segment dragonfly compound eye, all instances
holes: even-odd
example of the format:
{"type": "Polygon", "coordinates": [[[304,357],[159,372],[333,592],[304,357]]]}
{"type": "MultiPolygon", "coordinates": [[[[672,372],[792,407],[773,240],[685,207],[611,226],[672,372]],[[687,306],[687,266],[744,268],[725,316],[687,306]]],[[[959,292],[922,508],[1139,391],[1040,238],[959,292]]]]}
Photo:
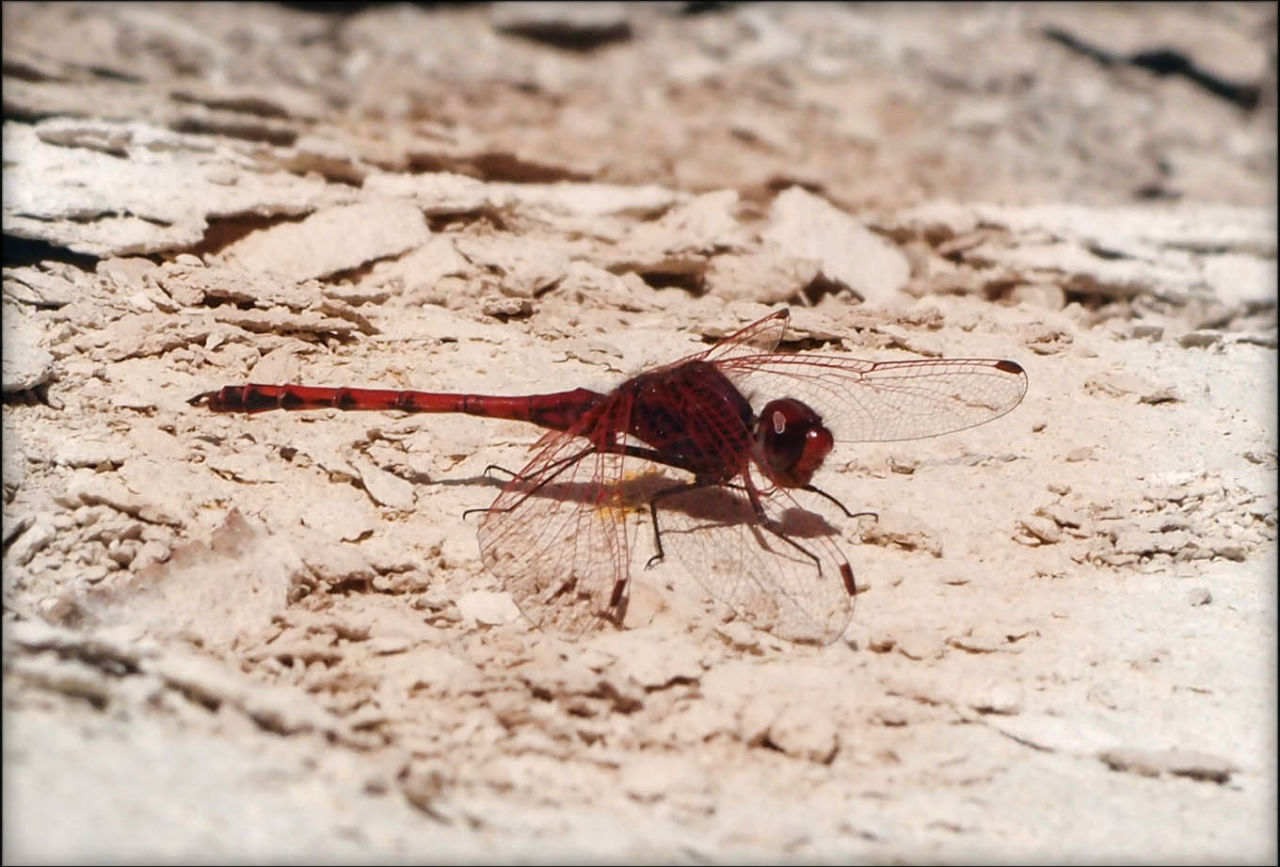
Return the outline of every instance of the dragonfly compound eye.
{"type": "Polygon", "coordinates": [[[757,424],[756,439],[761,464],[772,481],[784,487],[805,487],[813,476],[833,447],[833,437],[824,425],[820,416],[806,404],[793,398],[773,400],[765,406],[757,424]]]}

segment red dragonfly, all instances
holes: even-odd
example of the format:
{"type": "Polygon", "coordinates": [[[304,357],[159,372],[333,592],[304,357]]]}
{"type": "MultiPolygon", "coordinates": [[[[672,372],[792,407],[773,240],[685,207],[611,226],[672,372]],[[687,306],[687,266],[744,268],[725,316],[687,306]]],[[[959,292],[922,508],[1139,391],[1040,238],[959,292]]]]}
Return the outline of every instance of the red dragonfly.
{"type": "Polygon", "coordinates": [[[707,350],[632,377],[606,394],[586,389],[528,396],[490,396],[373,389],[248,384],[201,393],[188,402],[218,412],[257,412],[275,409],[397,410],[414,413],[456,413],[530,422],[550,430],[535,445],[536,455],[510,481],[484,514],[478,533],[482,562],[502,581],[524,613],[539,626],[577,633],[606,618],[620,624],[628,598],[630,567],[627,510],[646,503],[656,551],[648,566],[662,559],[668,546],[708,591],[754,625],[790,640],[826,644],[838,638],[848,625],[857,588],[849,562],[832,537],[838,532],[823,517],[798,505],[794,492],[802,492],[855,518],[839,501],[810,483],[836,442],[903,441],[962,430],[1001,417],[1020,403],[1027,388],[1027,375],[1017,362],[991,359],[935,359],[871,362],[840,355],[776,352],[790,319],[785,308],[747,326],[707,350]],[[634,459],[681,470],[693,477],[677,483],[664,475],[628,476],[623,467],[634,459]]]}

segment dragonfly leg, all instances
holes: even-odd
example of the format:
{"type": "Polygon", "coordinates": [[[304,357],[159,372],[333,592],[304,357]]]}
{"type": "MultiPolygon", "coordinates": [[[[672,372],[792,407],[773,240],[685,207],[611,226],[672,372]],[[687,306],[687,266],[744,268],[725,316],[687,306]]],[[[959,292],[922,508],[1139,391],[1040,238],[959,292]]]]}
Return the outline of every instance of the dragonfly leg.
{"type": "MultiPolygon", "coordinates": [[[[595,451],[595,446],[589,446],[577,452],[548,465],[548,469],[555,468],[552,472],[545,475],[536,485],[526,492],[512,505],[499,509],[493,506],[487,507],[479,507],[468,509],[463,512],[463,518],[472,513],[498,511],[509,512],[521,505],[524,501],[553,480],[566,469],[595,451]]],[[[490,465],[485,471],[495,468],[509,473],[511,472],[495,465],[490,465]]],[[[519,475],[515,473],[510,474],[514,477],[519,475]]]]}
{"type": "Polygon", "coordinates": [[[870,511],[855,513],[850,512],[841,501],[827,492],[820,489],[813,485],[807,485],[800,489],[819,495],[835,505],[849,518],[870,517],[878,520],[878,514],[870,511]]]}
{"type": "MultiPolygon", "coordinates": [[[[811,551],[773,526],[774,522],[767,516],[762,505],[759,492],[752,480],[749,472],[744,472],[743,477],[743,486],[754,509],[759,519],[759,526],[780,540],[791,546],[812,560],[821,577],[822,567],[820,558],[811,551]]],[[[834,501],[843,509],[843,505],[830,496],[814,488],[812,489],[834,501]]]]}
{"type": "Polygon", "coordinates": [[[658,521],[658,501],[673,494],[687,492],[717,484],[711,481],[696,480],[692,482],[677,485],[660,490],[651,497],[649,502],[654,533],[656,552],[646,563],[645,568],[648,569],[665,559],[665,555],[661,539],[661,533],[658,521]]]}
{"type": "Polygon", "coordinates": [[[807,557],[812,560],[820,576],[822,573],[822,567],[820,559],[818,556],[798,542],[774,528],[771,521],[765,520],[759,524],[762,528],[773,535],[780,540],[788,544],[807,557]]]}
{"type": "MultiPolygon", "coordinates": [[[[760,500],[759,493],[748,477],[744,477],[745,483],[741,485],[700,480],[663,489],[654,494],[650,500],[651,519],[654,530],[655,546],[658,552],[647,561],[645,568],[650,568],[665,558],[658,518],[658,501],[673,494],[688,492],[704,487],[715,486],[744,491],[758,519],[759,526],[782,541],[793,547],[812,561],[820,574],[822,574],[821,560],[816,554],[772,526],[773,522],[768,517],[760,500]]],[[[816,491],[825,496],[825,492],[816,491]]]]}
{"type": "MultiPolygon", "coordinates": [[[[489,464],[482,473],[488,479],[493,471],[504,473],[514,478],[517,473],[495,464],[489,464]]],[[[464,520],[471,514],[478,512],[484,512],[489,511],[491,507],[476,507],[463,510],[462,517],[464,520]]]]}
{"type": "MultiPolygon", "coordinates": [[[[657,513],[657,504],[660,499],[676,494],[712,486],[722,487],[745,493],[758,519],[758,526],[812,561],[819,576],[824,576],[821,558],[811,550],[779,530],[765,512],[759,493],[749,476],[744,476],[744,484],[696,480],[687,484],[674,486],[659,491],[649,500],[657,552],[645,565],[646,570],[665,558],[657,513]]],[[[839,563],[840,577],[849,595],[854,596],[859,592],[849,563],[839,563]]],[[[875,513],[849,513],[854,518],[875,513]]],[[[825,496],[825,492],[816,492],[825,496]]]]}
{"type": "MultiPolygon", "coordinates": [[[[655,450],[619,443],[608,443],[602,447],[591,445],[578,452],[565,457],[548,465],[547,470],[554,470],[542,479],[539,483],[524,494],[519,501],[502,509],[496,509],[492,506],[469,508],[462,513],[464,519],[473,512],[510,511],[522,504],[525,498],[534,495],[537,491],[550,482],[566,468],[595,452],[621,454],[646,460],[679,469],[690,471],[688,467],[681,463],[667,458],[655,450]]],[[[509,475],[515,478],[518,474],[500,466],[491,464],[485,468],[485,474],[495,470],[509,475]]]]}
{"type": "Polygon", "coordinates": [[[499,472],[507,475],[513,478],[517,475],[517,473],[499,465],[493,464],[489,464],[482,473],[487,477],[494,472],[499,472]]]}

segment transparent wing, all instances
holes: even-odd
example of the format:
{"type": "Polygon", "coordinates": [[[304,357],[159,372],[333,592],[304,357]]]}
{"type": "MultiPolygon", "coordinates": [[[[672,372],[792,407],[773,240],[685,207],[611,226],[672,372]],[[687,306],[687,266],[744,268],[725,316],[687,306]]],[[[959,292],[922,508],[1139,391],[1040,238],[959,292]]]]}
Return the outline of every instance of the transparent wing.
{"type": "Polygon", "coordinates": [[[725,603],[754,626],[791,641],[827,645],[841,636],[851,619],[854,604],[852,568],[837,543],[841,526],[798,504],[788,492],[779,488],[760,495],[765,516],[756,515],[743,488],[722,486],[701,488],[661,499],[659,521],[662,543],[711,595],[725,603]]]}
{"type": "Polygon", "coordinates": [[[666,366],[670,368],[694,359],[720,362],[746,356],[754,356],[773,352],[779,344],[788,325],[790,314],[789,310],[784,308],[769,315],[727,336],[708,349],[695,353],[666,366]]]}
{"type": "Polygon", "coordinates": [[[930,437],[979,425],[1004,415],[1020,403],[1027,389],[1027,374],[1016,362],[993,359],[931,359],[873,362],[843,356],[802,353],[792,355],[760,353],[730,357],[716,364],[758,410],[774,398],[791,397],[804,401],[820,414],[837,441],[893,441],[930,437]]]}
{"type": "MultiPolygon", "coordinates": [[[[620,615],[612,603],[629,578],[629,555],[625,504],[622,497],[623,456],[596,452],[581,430],[548,433],[537,445],[542,447],[528,465],[513,478],[484,515],[478,533],[482,561],[491,572],[500,578],[524,614],[539,627],[567,633],[582,633],[620,615]]],[[[614,401],[600,418],[604,423],[625,425],[625,401],[614,401]]]]}

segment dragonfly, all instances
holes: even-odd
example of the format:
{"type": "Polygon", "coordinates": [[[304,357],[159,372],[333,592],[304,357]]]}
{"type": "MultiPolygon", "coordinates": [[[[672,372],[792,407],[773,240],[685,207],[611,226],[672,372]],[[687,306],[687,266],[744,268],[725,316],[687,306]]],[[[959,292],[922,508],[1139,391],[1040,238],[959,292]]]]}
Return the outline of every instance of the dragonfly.
{"type": "Polygon", "coordinates": [[[543,394],[507,396],[364,388],[253,384],[228,386],[198,394],[188,402],[221,413],[323,409],[447,413],[529,422],[548,431],[532,446],[533,456],[505,485],[479,522],[478,539],[482,563],[502,582],[526,617],[541,628],[577,635],[608,622],[621,625],[630,597],[632,525],[651,524],[654,551],[645,568],[664,560],[669,548],[707,591],[756,627],[797,643],[830,644],[847,630],[858,589],[851,564],[836,540],[841,532],[822,512],[856,518],[840,501],[812,482],[837,443],[912,440],[958,431],[998,419],[1019,405],[1028,387],[1027,373],[1016,361],[987,358],[943,358],[867,361],[840,354],[779,352],[791,316],[784,307],[700,352],[630,377],[607,393],[583,388],[543,394]],[[628,514],[648,519],[629,523],[628,514]]]}

